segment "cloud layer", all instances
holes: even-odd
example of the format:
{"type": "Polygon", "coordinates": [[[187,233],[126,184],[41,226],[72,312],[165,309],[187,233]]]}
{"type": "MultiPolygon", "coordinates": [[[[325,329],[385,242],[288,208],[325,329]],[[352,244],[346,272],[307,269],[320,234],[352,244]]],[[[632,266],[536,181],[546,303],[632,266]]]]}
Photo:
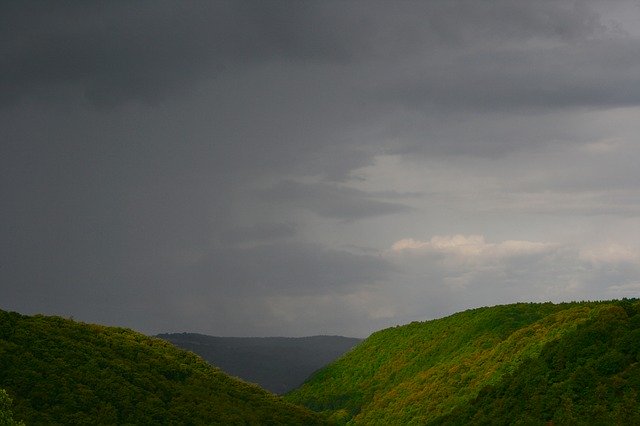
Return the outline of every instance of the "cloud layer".
{"type": "Polygon", "coordinates": [[[259,2],[218,2],[58,3],[3,1],[0,8],[0,259],[2,309],[70,315],[83,320],[134,327],[145,332],[192,331],[228,335],[366,334],[383,326],[436,316],[466,307],[520,300],[555,300],[631,296],[638,292],[640,236],[639,144],[640,124],[640,12],[635,1],[545,1],[530,2],[457,0],[444,2],[259,2]]]}
{"type": "Polygon", "coordinates": [[[462,309],[470,306],[519,301],[552,301],[614,298],[625,297],[637,290],[640,277],[640,250],[617,244],[603,244],[586,248],[580,248],[574,245],[528,241],[513,241],[487,242],[482,235],[453,235],[449,236],[435,236],[426,241],[411,239],[402,239],[394,243],[387,255],[400,269],[413,271],[404,278],[405,291],[414,295],[397,304],[406,306],[402,314],[408,316],[421,309],[415,303],[431,297],[437,298],[462,309]]]}

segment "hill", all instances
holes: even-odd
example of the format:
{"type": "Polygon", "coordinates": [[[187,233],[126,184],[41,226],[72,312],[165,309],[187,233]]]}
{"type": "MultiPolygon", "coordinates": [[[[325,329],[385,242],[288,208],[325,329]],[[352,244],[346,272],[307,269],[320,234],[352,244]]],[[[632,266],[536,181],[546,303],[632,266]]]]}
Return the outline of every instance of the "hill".
{"type": "Polygon", "coordinates": [[[441,319],[391,328],[377,332],[339,360],[314,374],[303,386],[287,395],[289,401],[303,404],[312,409],[329,412],[334,420],[356,424],[550,424],[640,424],[640,303],[636,299],[623,301],[556,304],[517,304],[470,310],[441,319]]]}
{"type": "Polygon", "coordinates": [[[287,392],[301,385],[312,373],[333,361],[360,342],[360,339],[337,336],[317,336],[297,338],[272,337],[254,338],[216,337],[192,333],[175,333],[157,335],[179,347],[192,351],[229,374],[257,384],[266,389],[279,394],[287,392]]]}
{"type": "MultiPolygon", "coordinates": [[[[254,385],[229,377],[194,354],[177,348],[164,340],[148,337],[127,329],[79,323],[58,317],[28,316],[0,311],[0,388],[4,388],[13,402],[10,408],[15,419],[23,420],[28,424],[235,424],[322,424],[321,418],[305,409],[286,402],[254,385]]],[[[5,397],[3,415],[8,414],[5,397]]]]}

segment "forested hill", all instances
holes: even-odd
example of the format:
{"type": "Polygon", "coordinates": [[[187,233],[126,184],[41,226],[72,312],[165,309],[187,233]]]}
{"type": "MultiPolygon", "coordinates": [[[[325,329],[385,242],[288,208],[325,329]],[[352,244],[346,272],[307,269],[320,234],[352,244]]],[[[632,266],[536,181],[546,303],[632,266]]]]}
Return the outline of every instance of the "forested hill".
{"type": "Polygon", "coordinates": [[[288,400],[303,404],[315,410],[330,412],[334,420],[356,424],[432,424],[455,425],[480,424],[640,424],[640,304],[637,299],[620,301],[555,304],[517,304],[469,310],[446,318],[387,329],[375,333],[338,361],[319,371],[300,388],[287,395],[288,400]]]}
{"type": "Polygon", "coordinates": [[[301,385],[313,372],[335,360],[361,341],[360,339],[337,336],[316,336],[297,338],[271,337],[257,338],[217,337],[191,333],[173,333],[156,336],[167,340],[179,347],[192,351],[229,374],[257,384],[266,389],[279,394],[287,392],[301,385]]]}
{"type": "MultiPolygon", "coordinates": [[[[322,419],[306,409],[290,404],[258,387],[230,377],[210,365],[195,354],[182,350],[161,339],[153,338],[125,329],[79,323],[58,317],[28,316],[0,311],[0,388],[4,388],[13,402],[10,408],[15,420],[23,420],[27,425],[50,424],[221,424],[227,425],[297,424],[323,424],[322,419]]],[[[4,406],[2,414],[7,415],[8,409],[4,406]]]]}

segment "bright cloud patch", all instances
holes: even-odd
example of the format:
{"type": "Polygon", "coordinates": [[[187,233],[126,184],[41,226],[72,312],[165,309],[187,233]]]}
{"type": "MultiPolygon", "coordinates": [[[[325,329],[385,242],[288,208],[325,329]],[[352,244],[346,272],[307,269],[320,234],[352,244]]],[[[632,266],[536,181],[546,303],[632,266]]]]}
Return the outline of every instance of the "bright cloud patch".
{"type": "Polygon", "coordinates": [[[396,302],[400,313],[404,313],[408,319],[428,306],[435,311],[453,301],[461,309],[482,305],[520,301],[532,301],[595,300],[616,297],[637,297],[640,292],[640,253],[638,249],[614,243],[589,246],[520,240],[489,241],[482,235],[458,235],[434,236],[427,240],[407,238],[396,241],[387,253],[387,257],[402,272],[388,298],[393,300],[399,287],[410,296],[396,302]]]}
{"type": "Polygon", "coordinates": [[[472,258],[504,258],[516,256],[539,254],[554,248],[554,245],[546,243],[517,240],[509,240],[497,243],[487,243],[483,235],[454,235],[452,236],[434,236],[428,241],[422,241],[409,238],[400,240],[394,243],[391,248],[393,252],[403,252],[408,251],[430,253],[440,253],[472,258]]]}
{"type": "Polygon", "coordinates": [[[580,258],[583,260],[596,265],[608,263],[609,264],[614,264],[631,263],[640,264],[640,253],[632,248],[618,244],[613,243],[587,248],[580,251],[580,258]]]}

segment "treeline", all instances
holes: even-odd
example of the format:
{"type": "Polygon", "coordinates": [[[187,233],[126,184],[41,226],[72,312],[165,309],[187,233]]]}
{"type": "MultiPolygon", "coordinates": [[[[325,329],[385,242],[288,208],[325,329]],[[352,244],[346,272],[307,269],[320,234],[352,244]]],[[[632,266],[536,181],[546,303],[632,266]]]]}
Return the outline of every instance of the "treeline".
{"type": "Polygon", "coordinates": [[[554,304],[517,304],[470,310],[445,318],[378,331],[334,363],[318,371],[302,387],[281,398],[248,383],[229,377],[192,353],[178,349],[167,342],[125,329],[84,324],[56,317],[28,316],[0,311],[0,424],[15,425],[18,419],[30,424],[184,424],[309,425],[326,423],[459,425],[476,424],[640,424],[640,300],[554,304]],[[295,404],[322,412],[321,416],[295,404]]]}
{"type": "Polygon", "coordinates": [[[29,316],[0,311],[0,388],[4,388],[13,400],[12,410],[14,418],[23,420],[28,424],[234,424],[323,424],[323,419],[308,410],[289,403],[253,385],[231,378],[192,353],[178,349],[166,341],[145,336],[127,329],[84,324],[57,317],[29,316]]]}
{"type": "Polygon", "coordinates": [[[640,304],[636,299],[622,301],[555,304],[518,304],[470,310],[442,319],[392,328],[375,333],[341,359],[318,372],[300,388],[287,395],[288,400],[328,414],[338,423],[371,424],[543,424],[639,424],[640,384],[637,365],[640,346],[640,304]]]}
{"type": "Polygon", "coordinates": [[[588,321],[577,326],[575,330],[544,346],[539,356],[527,359],[514,371],[504,376],[499,383],[483,387],[474,401],[437,420],[434,424],[512,424],[515,420],[520,424],[540,424],[541,419],[544,423],[565,424],[617,425],[640,425],[640,329],[640,305],[631,301],[624,301],[597,309],[588,321]]]}

